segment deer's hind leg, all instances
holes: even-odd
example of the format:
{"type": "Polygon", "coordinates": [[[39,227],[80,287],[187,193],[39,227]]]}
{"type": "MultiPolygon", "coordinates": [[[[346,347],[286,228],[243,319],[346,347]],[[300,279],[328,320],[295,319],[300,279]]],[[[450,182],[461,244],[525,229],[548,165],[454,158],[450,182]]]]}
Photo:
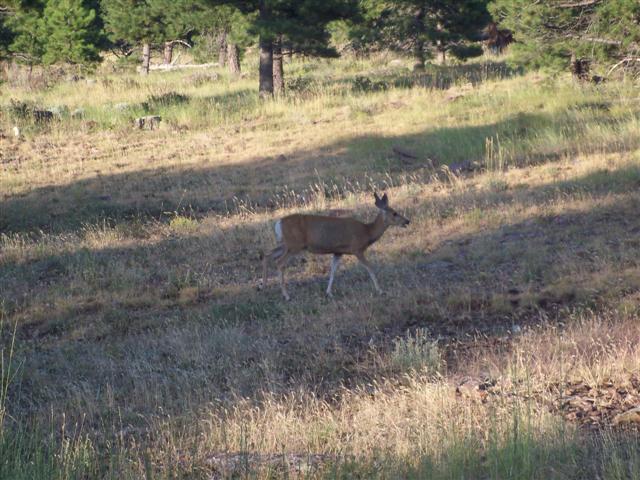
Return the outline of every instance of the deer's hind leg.
{"type": "Polygon", "coordinates": [[[281,289],[283,296],[286,301],[290,301],[290,297],[287,291],[285,283],[284,274],[284,269],[289,256],[291,255],[291,251],[285,249],[284,253],[280,257],[276,259],[276,265],[278,269],[281,289]]]}
{"type": "Polygon", "coordinates": [[[273,260],[277,261],[285,255],[287,254],[287,250],[285,244],[280,244],[273,249],[270,253],[263,258],[263,279],[261,287],[266,287],[268,270],[268,263],[273,260]]]}

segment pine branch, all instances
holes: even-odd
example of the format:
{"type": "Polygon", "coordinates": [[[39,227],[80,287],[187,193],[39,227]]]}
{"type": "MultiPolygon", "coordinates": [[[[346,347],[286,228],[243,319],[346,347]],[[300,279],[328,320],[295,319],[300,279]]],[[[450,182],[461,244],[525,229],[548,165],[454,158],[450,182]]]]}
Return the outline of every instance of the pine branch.
{"type": "Polygon", "coordinates": [[[606,76],[610,76],[612,72],[618,68],[622,65],[627,64],[634,62],[640,62],[640,57],[627,57],[618,62],[611,67],[608,71],[606,76]]]}
{"type": "Polygon", "coordinates": [[[597,4],[601,2],[601,0],[584,0],[580,1],[571,3],[566,3],[558,4],[557,7],[562,8],[574,8],[592,6],[597,4]]]}

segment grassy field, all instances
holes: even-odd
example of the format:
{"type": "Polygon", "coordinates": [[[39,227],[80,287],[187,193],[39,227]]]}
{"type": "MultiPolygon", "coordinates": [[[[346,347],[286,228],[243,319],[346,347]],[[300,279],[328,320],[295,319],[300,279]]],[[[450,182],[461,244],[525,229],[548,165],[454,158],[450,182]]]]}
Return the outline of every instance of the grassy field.
{"type": "Polygon", "coordinates": [[[519,72],[494,59],[463,66],[433,66],[419,76],[385,57],[365,60],[297,61],[288,65],[289,95],[271,102],[257,101],[256,78],[230,79],[222,71],[154,73],[147,78],[102,72],[89,81],[57,82],[46,88],[4,87],[0,101],[0,305],[2,352],[0,395],[0,478],[370,478],[615,479],[640,478],[640,436],[618,415],[640,404],[640,100],[637,82],[610,82],[599,86],[577,85],[570,78],[519,72]],[[338,271],[332,300],[324,297],[330,258],[311,255],[292,261],[288,271],[291,302],[283,302],[274,276],[264,291],[257,291],[261,254],[274,246],[273,220],[292,212],[344,210],[362,220],[374,218],[373,191],[387,191],[392,206],[413,221],[408,229],[390,229],[369,252],[385,295],[377,296],[365,270],[349,258],[338,271]],[[132,129],[135,116],[161,114],[161,128],[151,131],[132,129]],[[60,114],[50,122],[36,122],[29,113],[34,108],[52,108],[60,114]]]}

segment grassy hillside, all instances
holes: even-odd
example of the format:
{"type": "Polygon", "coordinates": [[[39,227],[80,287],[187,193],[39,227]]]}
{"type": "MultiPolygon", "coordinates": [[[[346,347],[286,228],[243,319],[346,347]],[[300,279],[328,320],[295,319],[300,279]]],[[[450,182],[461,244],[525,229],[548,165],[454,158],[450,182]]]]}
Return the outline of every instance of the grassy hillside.
{"type": "Polygon", "coordinates": [[[154,73],[148,78],[102,74],[90,82],[58,83],[46,89],[10,88],[0,96],[0,314],[3,346],[0,398],[0,478],[271,478],[286,475],[296,478],[640,478],[640,442],[636,431],[616,416],[640,404],[640,217],[640,100],[636,84],[575,85],[569,78],[513,71],[496,61],[457,67],[433,67],[420,76],[382,58],[364,61],[300,62],[288,65],[289,93],[285,99],[259,103],[253,78],[232,81],[219,72],[154,73]],[[291,262],[288,274],[292,302],[283,302],[274,277],[264,291],[257,291],[261,252],[274,247],[273,220],[293,212],[342,210],[361,219],[374,218],[372,190],[388,192],[392,206],[413,221],[408,229],[390,229],[369,252],[385,295],[377,296],[365,270],[349,258],[337,273],[333,300],[324,297],[330,258],[311,255],[291,262]],[[162,115],[160,130],[133,130],[132,119],[145,114],[162,115]],[[59,114],[52,122],[35,122],[31,108],[54,108],[59,114]]]}

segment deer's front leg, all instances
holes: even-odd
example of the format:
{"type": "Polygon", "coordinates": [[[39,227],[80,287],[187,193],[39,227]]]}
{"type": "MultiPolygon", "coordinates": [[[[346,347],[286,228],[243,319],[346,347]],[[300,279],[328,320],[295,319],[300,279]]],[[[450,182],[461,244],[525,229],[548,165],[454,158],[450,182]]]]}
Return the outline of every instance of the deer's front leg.
{"type": "Polygon", "coordinates": [[[339,254],[334,254],[332,258],[330,277],[328,285],[326,292],[327,297],[332,297],[332,292],[331,292],[335,274],[338,268],[341,259],[341,255],[339,254]]]}
{"type": "Polygon", "coordinates": [[[362,264],[369,274],[371,279],[378,294],[382,294],[383,293],[379,286],[375,275],[373,271],[372,267],[365,257],[363,253],[357,253],[356,256],[361,264],[362,264]]]}

